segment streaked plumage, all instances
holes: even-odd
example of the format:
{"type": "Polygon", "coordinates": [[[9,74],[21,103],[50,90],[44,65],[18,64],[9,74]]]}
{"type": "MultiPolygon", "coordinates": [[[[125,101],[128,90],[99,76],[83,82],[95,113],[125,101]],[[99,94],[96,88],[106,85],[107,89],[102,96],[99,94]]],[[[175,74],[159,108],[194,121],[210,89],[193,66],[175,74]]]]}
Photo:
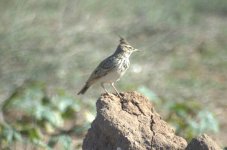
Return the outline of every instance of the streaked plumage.
{"type": "Polygon", "coordinates": [[[84,94],[90,86],[97,82],[101,83],[101,85],[106,92],[108,93],[104,86],[104,83],[110,83],[113,87],[119,96],[119,93],[114,86],[114,82],[118,81],[128,68],[129,68],[130,64],[129,58],[132,53],[138,50],[129,45],[129,44],[125,39],[121,38],[120,40],[120,44],[118,46],[116,50],[113,54],[102,61],[96,68],[92,73],[84,86],[78,93],[78,95],[80,94],[84,94]]]}

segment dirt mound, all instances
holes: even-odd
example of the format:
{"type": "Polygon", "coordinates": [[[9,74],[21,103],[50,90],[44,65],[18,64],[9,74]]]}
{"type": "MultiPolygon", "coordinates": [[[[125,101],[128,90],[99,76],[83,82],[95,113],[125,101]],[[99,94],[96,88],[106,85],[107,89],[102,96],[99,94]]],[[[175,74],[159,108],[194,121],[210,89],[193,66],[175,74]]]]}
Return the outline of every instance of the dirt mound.
{"type": "Polygon", "coordinates": [[[147,98],[136,92],[130,92],[126,93],[122,93],[122,99],[112,94],[103,94],[98,100],[96,104],[97,108],[97,114],[96,118],[93,122],[84,140],[83,145],[83,150],[136,150],[159,149],[185,149],[187,145],[186,140],[180,137],[175,135],[174,130],[164,121],[161,118],[155,111],[153,106],[147,98]]]}

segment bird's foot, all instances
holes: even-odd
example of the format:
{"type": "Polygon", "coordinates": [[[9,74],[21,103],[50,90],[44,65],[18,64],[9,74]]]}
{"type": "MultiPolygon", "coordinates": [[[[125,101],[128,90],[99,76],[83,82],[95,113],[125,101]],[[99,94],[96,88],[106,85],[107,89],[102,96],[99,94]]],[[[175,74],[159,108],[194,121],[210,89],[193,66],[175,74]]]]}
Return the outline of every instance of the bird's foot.
{"type": "Polygon", "coordinates": [[[116,92],[116,93],[113,94],[117,96],[121,99],[123,98],[120,93],[116,92]]]}

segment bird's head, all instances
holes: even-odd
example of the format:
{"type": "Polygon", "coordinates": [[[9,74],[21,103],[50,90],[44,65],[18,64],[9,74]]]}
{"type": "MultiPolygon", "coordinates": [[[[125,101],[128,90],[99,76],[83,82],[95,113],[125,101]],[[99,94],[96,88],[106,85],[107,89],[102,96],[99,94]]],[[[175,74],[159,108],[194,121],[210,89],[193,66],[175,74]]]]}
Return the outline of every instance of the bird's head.
{"type": "Polygon", "coordinates": [[[124,38],[120,37],[120,42],[116,51],[116,52],[121,53],[119,52],[123,53],[121,52],[125,53],[130,54],[134,52],[138,51],[140,50],[136,49],[129,44],[124,38]]]}

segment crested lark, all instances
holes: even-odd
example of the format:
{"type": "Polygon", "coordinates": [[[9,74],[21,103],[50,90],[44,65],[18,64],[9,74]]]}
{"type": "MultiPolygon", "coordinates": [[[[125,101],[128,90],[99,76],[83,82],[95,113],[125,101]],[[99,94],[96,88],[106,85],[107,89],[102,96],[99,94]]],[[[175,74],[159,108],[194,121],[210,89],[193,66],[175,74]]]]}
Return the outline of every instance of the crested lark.
{"type": "Polygon", "coordinates": [[[130,63],[129,58],[132,53],[139,50],[132,47],[124,38],[120,38],[120,43],[117,48],[115,52],[110,56],[103,60],[92,73],[84,86],[78,93],[78,95],[80,94],[84,94],[87,90],[89,87],[95,83],[101,83],[102,88],[108,93],[104,86],[104,83],[108,83],[111,84],[115,91],[117,92],[118,96],[120,96],[119,92],[117,90],[114,85],[114,82],[119,80],[120,78],[125,72],[129,67],[130,63]]]}

